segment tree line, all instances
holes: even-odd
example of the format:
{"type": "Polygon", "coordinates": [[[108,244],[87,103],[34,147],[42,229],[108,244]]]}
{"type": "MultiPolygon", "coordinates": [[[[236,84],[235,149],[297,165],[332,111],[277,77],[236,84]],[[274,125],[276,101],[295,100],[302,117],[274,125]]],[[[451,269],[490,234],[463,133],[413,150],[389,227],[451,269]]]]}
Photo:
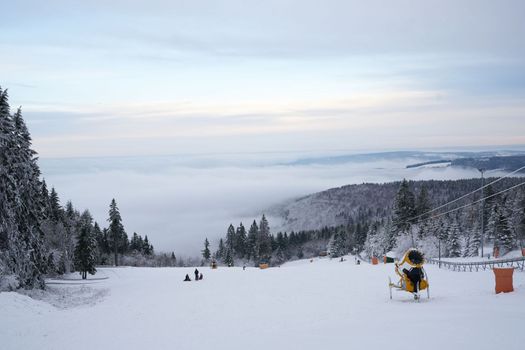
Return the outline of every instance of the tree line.
{"type": "Polygon", "coordinates": [[[101,229],[88,210],[79,213],[70,201],[62,207],[58,194],[54,188],[48,189],[46,182],[42,180],[36,152],[32,148],[32,140],[28,129],[23,118],[21,108],[12,113],[10,109],[7,90],[0,89],[0,282],[7,281],[11,288],[45,288],[45,276],[63,274],[76,270],[80,272],[83,278],[96,272],[96,265],[119,264],[119,257],[127,264],[159,264],[165,262],[164,256],[155,257],[153,247],[146,236],[143,237],[134,233],[130,241],[124,229],[120,212],[114,199],[110,205],[108,222],[110,226],[101,229]]]}
{"type": "MultiPolygon", "coordinates": [[[[418,247],[430,257],[471,257],[480,255],[482,236],[486,247],[496,249],[484,252],[492,254],[497,250],[501,256],[512,250],[523,247],[525,242],[525,192],[523,187],[498,195],[494,195],[499,191],[521,183],[524,178],[507,178],[487,187],[482,191],[435,212],[430,212],[431,208],[435,208],[480,187],[479,180],[434,181],[403,181],[397,183],[397,190],[390,203],[385,204],[384,187],[389,191],[393,183],[375,185],[367,189],[367,200],[363,199],[357,211],[352,209],[351,214],[340,213],[340,217],[345,218],[345,223],[311,230],[270,233],[268,222],[264,214],[259,223],[254,220],[247,232],[242,222],[237,228],[230,224],[224,237],[218,241],[217,249],[212,253],[207,238],[202,252],[203,264],[213,260],[226,265],[265,262],[279,264],[289,260],[313,257],[326,254],[332,257],[339,257],[349,253],[362,253],[368,256],[382,256],[388,252],[401,253],[410,247],[418,247]],[[433,216],[466,204],[465,208],[437,217],[433,216]],[[481,199],[488,198],[477,204],[469,205],[481,199]],[[377,197],[381,199],[382,206],[376,202],[377,197]],[[379,210],[372,209],[377,204],[379,210]],[[483,210],[483,226],[481,219],[483,210]]],[[[345,197],[337,193],[330,193],[336,208],[344,207],[345,197]]],[[[347,198],[352,202],[356,198],[347,198]]]]}
{"type": "Polygon", "coordinates": [[[429,213],[430,208],[440,204],[431,202],[426,186],[420,186],[419,192],[416,197],[414,189],[415,182],[410,182],[405,180],[401,183],[393,204],[392,215],[384,220],[372,222],[364,248],[368,256],[380,256],[392,250],[401,251],[412,246],[417,247],[432,257],[472,257],[479,256],[481,251],[481,243],[483,238],[484,245],[494,249],[484,253],[492,254],[496,252],[503,255],[515,249],[523,247],[525,236],[525,191],[519,187],[515,190],[495,195],[501,190],[524,179],[520,178],[500,182],[497,191],[491,184],[475,195],[470,196],[461,202],[445,207],[438,211],[429,213]],[[459,210],[453,210],[461,206],[466,206],[459,210]],[[444,215],[435,214],[450,212],[444,215]],[[487,198],[481,202],[479,198],[487,198]]]}
{"type": "Polygon", "coordinates": [[[309,230],[271,233],[269,221],[264,214],[259,222],[254,220],[247,231],[242,222],[236,228],[231,223],[226,231],[225,237],[219,239],[217,249],[212,253],[209,240],[205,239],[202,254],[202,264],[207,264],[212,261],[229,266],[233,266],[237,264],[252,264],[257,267],[260,263],[276,264],[278,265],[290,260],[297,259],[309,258],[326,253],[333,257],[337,257],[347,254],[353,247],[364,244],[368,228],[366,223],[360,221],[334,227],[326,227],[316,230],[309,230]]]}
{"type": "Polygon", "coordinates": [[[391,251],[398,253],[411,246],[416,246],[423,250],[431,257],[477,256],[481,254],[481,241],[483,236],[485,255],[497,252],[502,255],[514,249],[524,247],[525,233],[525,189],[523,177],[509,177],[505,178],[488,178],[486,183],[493,183],[482,191],[480,179],[405,181],[376,184],[365,183],[334,188],[301,198],[284,206],[277,211],[284,220],[284,226],[290,228],[308,228],[312,225],[318,225],[322,227],[347,227],[356,222],[367,228],[365,233],[356,239],[350,232],[346,238],[347,244],[346,251],[362,252],[368,256],[380,256],[391,251]],[[446,204],[468,193],[469,195],[449,205],[446,204]],[[441,207],[439,211],[427,212],[431,208],[441,207]],[[458,207],[464,207],[459,210],[443,214],[458,207]],[[504,191],[512,187],[512,191],[504,191]]]}

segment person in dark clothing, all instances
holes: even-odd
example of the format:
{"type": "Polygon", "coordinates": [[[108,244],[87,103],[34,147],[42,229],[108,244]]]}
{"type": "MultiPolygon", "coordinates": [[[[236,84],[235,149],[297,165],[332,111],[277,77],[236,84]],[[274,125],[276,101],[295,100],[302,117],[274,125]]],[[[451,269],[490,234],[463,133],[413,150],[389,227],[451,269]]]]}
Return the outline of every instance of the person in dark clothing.
{"type": "Polygon", "coordinates": [[[199,273],[198,269],[195,269],[194,273],[195,275],[195,280],[198,281],[199,279],[199,273]]]}
{"type": "Polygon", "coordinates": [[[191,281],[191,280],[188,274],[186,274],[184,281],[191,281]]]}
{"type": "Polygon", "coordinates": [[[202,280],[203,279],[203,275],[204,274],[200,273],[199,278],[199,280],[202,280]]]}

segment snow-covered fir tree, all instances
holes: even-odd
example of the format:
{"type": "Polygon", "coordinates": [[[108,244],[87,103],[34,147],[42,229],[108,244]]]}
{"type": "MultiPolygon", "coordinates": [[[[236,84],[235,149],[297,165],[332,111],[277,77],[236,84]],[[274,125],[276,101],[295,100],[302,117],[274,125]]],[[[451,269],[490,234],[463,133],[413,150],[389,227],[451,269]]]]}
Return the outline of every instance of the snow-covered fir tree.
{"type": "Polygon", "coordinates": [[[148,238],[146,234],[143,241],[143,247],[142,252],[143,250],[144,255],[149,256],[153,254],[154,252],[154,248],[152,244],[151,245],[148,238]]]}
{"type": "Polygon", "coordinates": [[[347,239],[347,235],[346,232],[342,231],[337,231],[332,237],[329,244],[329,253],[331,257],[335,258],[340,257],[348,253],[347,239]]]}
{"type": "Polygon", "coordinates": [[[122,245],[121,240],[125,234],[121,216],[120,212],[115,199],[112,199],[110,204],[109,217],[108,219],[109,223],[109,236],[111,240],[111,245],[113,250],[114,258],[114,265],[118,267],[118,257],[119,247],[122,245]]]}
{"type": "Polygon", "coordinates": [[[397,193],[394,204],[394,213],[392,221],[393,223],[392,227],[393,231],[392,232],[397,236],[404,232],[408,232],[412,223],[415,215],[415,201],[413,193],[410,191],[408,182],[405,180],[403,180],[397,193]]]}
{"type": "Polygon", "coordinates": [[[263,215],[260,222],[259,227],[257,238],[258,257],[262,261],[267,262],[270,260],[272,252],[272,248],[269,224],[264,214],[263,215]]]}
{"type": "Polygon", "coordinates": [[[239,226],[236,230],[234,246],[234,250],[236,254],[239,258],[244,258],[246,254],[247,236],[246,230],[244,226],[241,221],[239,226]]]}
{"type": "Polygon", "coordinates": [[[233,252],[234,251],[235,241],[235,229],[233,225],[231,224],[230,224],[227,230],[225,245],[226,249],[228,249],[233,252]]]}
{"type": "Polygon", "coordinates": [[[505,215],[502,210],[500,210],[496,220],[495,229],[495,247],[499,248],[501,256],[507,252],[511,251],[515,246],[515,236],[514,238],[511,230],[510,230],[507,217],[505,215]]]}
{"type": "Polygon", "coordinates": [[[429,215],[428,211],[431,209],[430,201],[427,188],[423,185],[418,195],[415,206],[415,216],[419,216],[418,221],[420,221],[428,219],[429,215]]]}
{"type": "Polygon", "coordinates": [[[466,252],[465,256],[469,257],[473,257],[478,256],[480,247],[481,245],[481,228],[479,224],[473,224],[470,230],[469,235],[469,239],[465,250],[466,252]]]}
{"type": "Polygon", "coordinates": [[[8,274],[12,273],[17,277],[18,287],[29,288],[37,287],[44,288],[45,284],[43,277],[47,270],[48,266],[43,234],[40,225],[43,219],[45,204],[43,200],[41,183],[39,179],[40,172],[36,162],[36,152],[31,149],[31,139],[19,108],[14,115],[10,114],[7,91],[0,89],[0,251],[0,256],[2,268],[8,274]]]}
{"type": "Polygon", "coordinates": [[[80,231],[74,253],[74,259],[75,269],[80,272],[82,279],[86,279],[88,273],[92,275],[96,273],[97,247],[97,243],[92,224],[92,219],[90,213],[86,210],[82,215],[83,219],[81,223],[80,231]]]}
{"type": "Polygon", "coordinates": [[[210,244],[207,238],[205,238],[204,244],[204,248],[202,251],[202,256],[205,262],[208,263],[211,257],[211,253],[209,248],[210,244]]]}
{"type": "Polygon", "coordinates": [[[215,259],[222,261],[225,259],[226,254],[226,250],[223,239],[221,238],[219,241],[218,248],[215,255],[215,259]]]}
{"type": "Polygon", "coordinates": [[[449,225],[448,232],[447,249],[449,258],[450,257],[460,257],[461,255],[460,232],[458,223],[454,220],[450,226],[449,225]]]}
{"type": "Polygon", "coordinates": [[[234,266],[234,262],[233,251],[229,248],[225,248],[224,258],[223,259],[223,263],[227,266],[234,266]]]}
{"type": "Polygon", "coordinates": [[[255,220],[254,220],[250,227],[248,232],[246,245],[245,252],[245,257],[250,260],[257,261],[259,258],[258,251],[257,240],[259,229],[257,224],[255,220]]]}

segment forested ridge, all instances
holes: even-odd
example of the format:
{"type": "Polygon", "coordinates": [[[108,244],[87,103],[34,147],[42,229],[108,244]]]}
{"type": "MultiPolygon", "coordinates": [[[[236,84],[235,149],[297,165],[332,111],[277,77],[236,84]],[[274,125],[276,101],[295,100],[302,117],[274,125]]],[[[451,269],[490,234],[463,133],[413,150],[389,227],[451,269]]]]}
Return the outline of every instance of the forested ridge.
{"type": "Polygon", "coordinates": [[[255,220],[250,227],[248,237],[242,223],[236,228],[230,224],[224,239],[220,240],[213,257],[224,264],[269,262],[275,264],[280,264],[288,260],[315,256],[326,253],[332,257],[339,257],[350,252],[361,253],[371,256],[380,256],[392,250],[400,252],[412,246],[420,247],[429,257],[441,255],[450,257],[479,256],[482,237],[482,210],[483,214],[483,235],[485,246],[497,249],[501,255],[523,246],[525,235],[525,186],[521,186],[525,181],[524,177],[510,177],[502,179],[492,178],[485,179],[485,184],[495,183],[480,190],[481,179],[406,181],[378,184],[363,184],[343,186],[300,198],[284,205],[271,209],[273,214],[282,216],[285,230],[271,234],[264,215],[259,226],[255,220]],[[471,192],[468,196],[449,205],[444,205],[471,192]],[[270,242],[266,244],[258,243],[264,241],[270,242]],[[265,226],[261,233],[260,226],[265,226]],[[443,206],[438,210],[431,210],[443,206]]]}

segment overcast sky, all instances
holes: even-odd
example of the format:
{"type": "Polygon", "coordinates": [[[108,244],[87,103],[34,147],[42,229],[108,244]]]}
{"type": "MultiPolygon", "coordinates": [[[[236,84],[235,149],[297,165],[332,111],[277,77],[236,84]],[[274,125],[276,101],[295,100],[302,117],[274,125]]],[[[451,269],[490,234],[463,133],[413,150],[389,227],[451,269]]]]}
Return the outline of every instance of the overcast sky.
{"type": "Polygon", "coordinates": [[[135,1],[129,0],[95,1],[17,1],[3,3],[0,25],[0,86],[9,89],[12,104],[22,106],[38,151],[42,157],[230,152],[416,148],[452,146],[525,144],[525,1],[348,1],[269,0],[263,1],[135,1]]]}

